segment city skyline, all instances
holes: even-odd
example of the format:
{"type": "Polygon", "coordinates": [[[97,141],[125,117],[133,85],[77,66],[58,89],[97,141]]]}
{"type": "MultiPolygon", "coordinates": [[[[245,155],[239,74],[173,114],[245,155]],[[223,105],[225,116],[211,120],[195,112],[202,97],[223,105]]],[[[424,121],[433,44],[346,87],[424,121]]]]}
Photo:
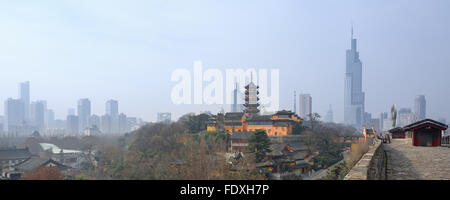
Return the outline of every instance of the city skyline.
{"type": "MultiPolygon", "coordinates": [[[[112,98],[121,102],[121,110],[132,116],[140,116],[147,121],[156,121],[156,112],[171,112],[173,119],[190,112],[210,111],[214,113],[231,107],[227,105],[173,105],[170,101],[170,90],[174,83],[170,83],[170,73],[176,68],[192,69],[193,60],[202,60],[205,68],[280,68],[280,109],[292,110],[292,90],[303,91],[314,96],[313,110],[324,115],[330,104],[334,105],[334,121],[340,122],[344,120],[342,75],[345,71],[345,51],[348,47],[348,36],[353,23],[364,70],[362,88],[366,93],[365,111],[377,116],[381,112],[387,112],[392,104],[402,107],[414,108],[414,98],[418,95],[425,95],[427,102],[427,117],[450,119],[450,105],[446,102],[450,95],[443,92],[449,83],[446,74],[450,74],[449,67],[450,38],[446,37],[450,32],[447,25],[449,1],[401,1],[359,2],[355,1],[335,2],[326,1],[321,3],[286,1],[274,3],[263,1],[256,3],[244,2],[222,3],[181,3],[172,7],[164,3],[135,2],[125,4],[100,2],[61,2],[26,4],[19,2],[4,3],[0,6],[1,26],[10,31],[0,33],[0,65],[7,69],[0,80],[0,101],[4,102],[8,97],[18,98],[16,84],[29,80],[31,84],[30,101],[47,99],[47,107],[54,109],[56,119],[65,119],[67,109],[75,106],[78,99],[86,97],[90,99],[93,113],[103,113],[104,102],[112,98]],[[422,75],[424,70],[431,70],[436,77],[429,77],[423,82],[414,82],[414,77],[422,75]],[[232,16],[226,14],[237,6],[242,9],[232,16]],[[108,9],[99,9],[104,5],[108,5],[108,9]]],[[[4,108],[0,108],[0,113],[4,113],[4,108]]]]}

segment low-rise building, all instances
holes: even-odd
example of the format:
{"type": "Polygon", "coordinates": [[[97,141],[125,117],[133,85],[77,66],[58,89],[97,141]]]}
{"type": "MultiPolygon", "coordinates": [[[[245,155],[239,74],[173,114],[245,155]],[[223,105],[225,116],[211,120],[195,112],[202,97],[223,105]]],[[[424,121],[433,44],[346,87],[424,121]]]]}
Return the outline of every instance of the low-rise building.
{"type": "Polygon", "coordinates": [[[30,158],[31,154],[28,148],[8,148],[6,149],[0,149],[0,170],[9,168],[12,166],[22,162],[30,158]]]}

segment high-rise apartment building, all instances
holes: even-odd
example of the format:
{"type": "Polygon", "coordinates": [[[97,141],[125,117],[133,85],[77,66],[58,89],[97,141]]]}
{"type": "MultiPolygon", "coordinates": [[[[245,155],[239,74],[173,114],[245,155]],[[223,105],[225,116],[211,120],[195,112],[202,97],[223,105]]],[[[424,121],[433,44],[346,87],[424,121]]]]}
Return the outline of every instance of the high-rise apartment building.
{"type": "Polygon", "coordinates": [[[352,27],[351,42],[351,49],[346,51],[346,66],[344,96],[344,122],[349,125],[352,125],[356,127],[360,127],[364,124],[365,102],[365,94],[362,90],[362,63],[359,58],[359,53],[357,50],[357,40],[353,38],[353,29],[352,27]]]}

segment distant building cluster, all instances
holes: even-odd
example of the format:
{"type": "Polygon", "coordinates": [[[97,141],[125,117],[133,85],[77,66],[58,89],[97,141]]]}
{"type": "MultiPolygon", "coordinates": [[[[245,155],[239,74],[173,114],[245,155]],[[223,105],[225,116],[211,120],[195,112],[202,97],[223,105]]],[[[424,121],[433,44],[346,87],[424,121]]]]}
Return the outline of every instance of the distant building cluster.
{"type": "Polygon", "coordinates": [[[55,119],[55,115],[53,110],[47,108],[47,101],[43,100],[30,101],[30,82],[19,83],[19,96],[17,99],[9,98],[4,102],[4,116],[0,116],[0,136],[7,137],[29,136],[36,131],[39,133],[47,135],[88,135],[111,134],[122,134],[130,131],[136,129],[144,123],[142,120],[134,117],[129,117],[123,113],[119,113],[118,104],[118,100],[108,100],[105,105],[105,114],[101,116],[96,115],[91,113],[91,101],[87,98],[78,99],[76,113],[74,108],[69,109],[65,120],[55,119]]]}

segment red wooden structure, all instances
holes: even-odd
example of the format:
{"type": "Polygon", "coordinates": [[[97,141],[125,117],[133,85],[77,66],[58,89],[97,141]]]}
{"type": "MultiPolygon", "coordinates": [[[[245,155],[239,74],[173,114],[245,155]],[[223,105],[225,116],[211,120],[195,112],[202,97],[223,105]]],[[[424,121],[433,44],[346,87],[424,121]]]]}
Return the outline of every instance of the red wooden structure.
{"type": "Polygon", "coordinates": [[[405,138],[405,130],[404,132],[403,128],[399,127],[395,127],[397,128],[394,128],[388,131],[391,133],[393,139],[401,138],[405,138]]]}
{"type": "Polygon", "coordinates": [[[423,120],[422,120],[406,126],[402,129],[406,132],[411,132],[413,142],[413,146],[441,146],[442,131],[447,129],[449,127],[448,126],[442,123],[429,119],[425,119],[423,120]]]}

